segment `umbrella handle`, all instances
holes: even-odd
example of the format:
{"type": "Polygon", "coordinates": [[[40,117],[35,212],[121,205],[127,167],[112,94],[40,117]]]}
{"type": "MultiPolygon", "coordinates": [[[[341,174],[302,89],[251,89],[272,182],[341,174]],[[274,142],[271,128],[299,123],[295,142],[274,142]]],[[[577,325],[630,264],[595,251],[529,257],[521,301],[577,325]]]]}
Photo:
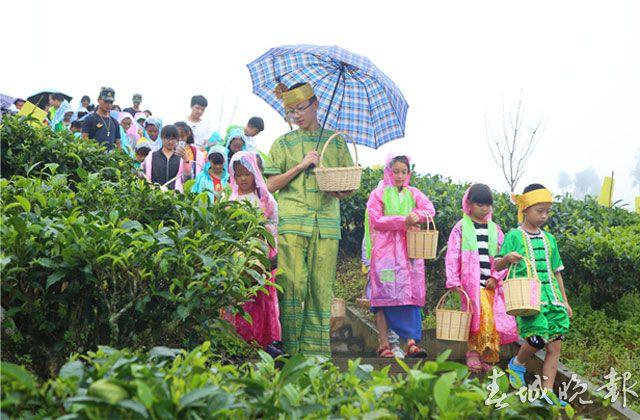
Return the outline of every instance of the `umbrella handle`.
{"type": "Polygon", "coordinates": [[[323,122],[320,133],[318,139],[316,143],[315,150],[317,151],[320,142],[322,137],[329,114],[332,105],[334,100],[335,95],[341,79],[344,73],[345,67],[345,63],[341,62],[340,70],[339,73],[338,78],[334,87],[326,113],[323,122]]]}

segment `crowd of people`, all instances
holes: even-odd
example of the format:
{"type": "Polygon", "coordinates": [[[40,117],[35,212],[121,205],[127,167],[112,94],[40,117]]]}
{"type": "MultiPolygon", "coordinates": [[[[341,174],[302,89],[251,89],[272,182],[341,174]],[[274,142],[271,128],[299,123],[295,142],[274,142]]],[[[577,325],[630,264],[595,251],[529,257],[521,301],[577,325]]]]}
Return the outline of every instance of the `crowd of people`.
{"type": "MultiPolygon", "coordinates": [[[[166,189],[182,191],[186,179],[195,179],[192,191],[208,193],[212,200],[244,200],[259,208],[265,216],[267,228],[278,241],[268,252],[272,263],[272,281],[280,286],[281,293],[271,287],[244,305],[252,320],[224,314],[247,341],[257,343],[272,354],[297,354],[330,356],[330,317],[341,225],[339,201],[353,192],[320,192],[312,167],[319,165],[319,150],[334,132],[318,125],[318,99],[309,83],[298,83],[281,94],[287,120],[299,127],[275,139],[267,156],[258,152],[254,138],[265,128],[262,119],[253,116],[245,126],[230,126],[224,137],[211,131],[202,118],[208,101],[198,94],[191,99],[191,112],[186,121],[165,125],[149,111],[141,111],[141,95],[133,95],[133,106],[113,115],[114,90],[103,87],[94,111],[84,97],[81,110],[72,112],[64,107],[60,97],[51,96],[50,122],[54,130],[77,130],[80,138],[95,139],[109,149],[120,148],[137,161],[145,179],[166,189]],[[74,117],[82,124],[74,127],[74,117]]],[[[492,218],[493,198],[491,189],[485,184],[473,184],[462,198],[461,220],[451,229],[446,255],[446,288],[466,291],[469,303],[461,292],[462,303],[473,308],[466,364],[472,372],[489,371],[499,358],[500,347],[521,338],[526,340],[508,366],[524,385],[527,360],[539,350],[546,348],[542,385],[551,391],[556,375],[562,340],[569,329],[571,313],[561,273],[563,265],[555,238],[541,227],[546,223],[553,200],[551,192],[539,183],[530,185],[513,198],[518,210],[519,225],[505,235],[492,218]],[[510,265],[516,277],[527,277],[527,265],[536,271],[541,284],[541,311],[536,315],[516,317],[506,314],[503,286],[510,265]]],[[[383,179],[370,194],[366,209],[362,259],[368,268],[367,296],[380,333],[379,357],[427,357],[423,345],[422,322],[426,296],[424,260],[409,258],[406,243],[407,230],[418,228],[437,212],[425,193],[410,185],[412,161],[406,153],[391,153],[385,162],[383,179]]],[[[354,165],[343,137],[327,146],[323,157],[326,167],[346,167],[354,165]]]]}

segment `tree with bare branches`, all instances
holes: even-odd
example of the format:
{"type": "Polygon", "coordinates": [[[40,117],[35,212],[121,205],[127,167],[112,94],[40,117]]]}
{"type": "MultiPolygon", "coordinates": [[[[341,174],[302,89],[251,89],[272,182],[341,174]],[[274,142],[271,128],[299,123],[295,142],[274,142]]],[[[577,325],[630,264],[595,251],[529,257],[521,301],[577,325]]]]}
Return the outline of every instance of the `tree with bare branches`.
{"type": "Polygon", "coordinates": [[[542,116],[534,122],[528,119],[523,102],[521,90],[516,107],[507,112],[502,98],[502,116],[501,127],[497,128],[491,125],[485,114],[485,127],[487,140],[493,159],[500,168],[511,192],[513,192],[524,174],[527,162],[537,146],[543,131],[542,116]]]}

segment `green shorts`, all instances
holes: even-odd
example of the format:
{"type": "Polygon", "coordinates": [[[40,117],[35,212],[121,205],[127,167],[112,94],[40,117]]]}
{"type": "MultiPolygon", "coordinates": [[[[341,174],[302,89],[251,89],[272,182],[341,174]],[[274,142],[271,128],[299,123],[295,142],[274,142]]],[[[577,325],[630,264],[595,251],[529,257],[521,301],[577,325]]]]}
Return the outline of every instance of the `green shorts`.
{"type": "MultiPolygon", "coordinates": [[[[547,341],[565,334],[569,331],[570,321],[565,305],[541,304],[541,312],[535,315],[524,317],[516,317],[518,331],[521,338],[525,339],[531,336],[536,335],[540,336],[547,341]]],[[[550,302],[554,299],[548,283],[542,285],[542,301],[550,302]]],[[[555,278],[553,281],[557,288],[555,278]]]]}

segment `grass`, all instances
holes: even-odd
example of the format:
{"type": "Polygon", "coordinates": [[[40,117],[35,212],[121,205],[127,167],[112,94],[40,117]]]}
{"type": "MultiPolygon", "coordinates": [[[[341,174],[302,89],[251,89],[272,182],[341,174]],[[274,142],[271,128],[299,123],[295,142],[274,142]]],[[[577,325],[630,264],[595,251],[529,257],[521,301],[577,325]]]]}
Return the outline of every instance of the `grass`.
{"type": "Polygon", "coordinates": [[[367,276],[362,272],[360,259],[352,257],[350,258],[339,258],[338,260],[334,290],[335,297],[343,299],[348,303],[354,304],[357,298],[363,298],[365,295],[365,291],[367,276]]]}
{"type": "MultiPolygon", "coordinates": [[[[637,381],[640,385],[640,309],[640,293],[631,293],[626,295],[618,302],[610,305],[603,310],[595,310],[582,300],[576,298],[572,305],[574,316],[571,321],[571,329],[563,345],[561,360],[574,371],[593,382],[598,387],[606,382],[604,377],[613,367],[619,375],[629,371],[631,377],[627,383],[628,387],[637,381]]],[[[628,407],[640,413],[640,400],[628,394],[628,407]]],[[[640,387],[636,386],[633,391],[640,394],[640,387]]],[[[619,380],[618,384],[620,391],[623,383],[619,380]]]]}

